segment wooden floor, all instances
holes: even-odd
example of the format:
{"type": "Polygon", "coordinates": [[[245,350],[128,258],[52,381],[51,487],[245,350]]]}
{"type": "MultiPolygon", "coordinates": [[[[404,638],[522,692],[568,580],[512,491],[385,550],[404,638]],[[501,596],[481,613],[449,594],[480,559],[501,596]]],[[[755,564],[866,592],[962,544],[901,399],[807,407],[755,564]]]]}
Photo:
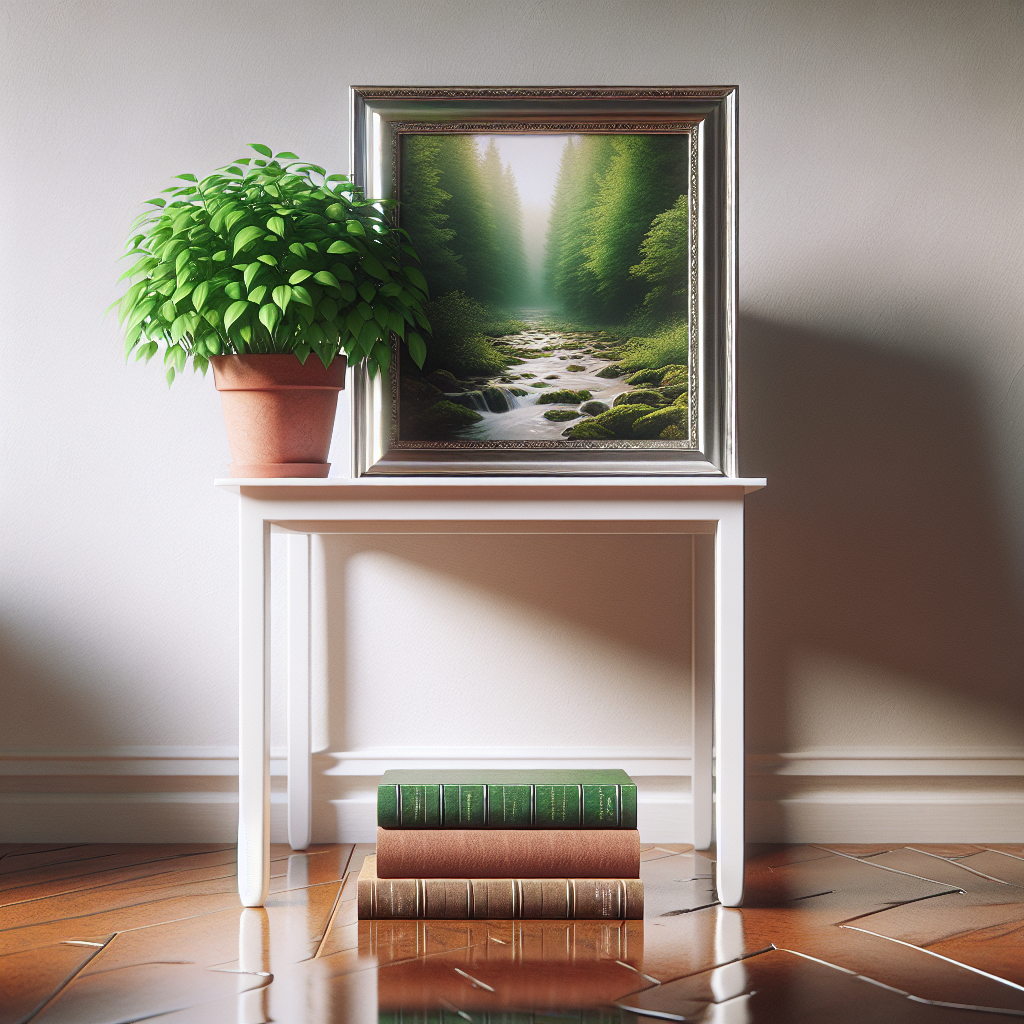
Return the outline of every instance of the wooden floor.
{"type": "Polygon", "coordinates": [[[299,855],[275,845],[270,899],[265,910],[241,910],[235,890],[234,851],[231,846],[0,846],[0,1023],[105,1024],[151,1019],[174,1024],[377,1022],[474,1022],[699,1020],[709,1024],[871,1022],[962,1024],[1024,1017],[1024,846],[794,846],[750,850],[747,905],[741,912],[716,905],[710,859],[675,847],[644,847],[646,915],[644,922],[357,922],[354,879],[369,847],[321,846],[299,855]]]}

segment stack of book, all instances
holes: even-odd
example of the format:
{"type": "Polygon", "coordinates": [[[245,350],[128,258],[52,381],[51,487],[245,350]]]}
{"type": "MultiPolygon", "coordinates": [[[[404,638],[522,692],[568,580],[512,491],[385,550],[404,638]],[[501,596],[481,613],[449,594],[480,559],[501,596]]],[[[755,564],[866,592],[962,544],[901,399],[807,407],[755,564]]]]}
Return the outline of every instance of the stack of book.
{"type": "Polygon", "coordinates": [[[636,786],[623,770],[503,771],[386,771],[378,788],[377,854],[366,859],[358,880],[358,914],[363,919],[638,919],[643,917],[643,885],[639,878],[640,846],[636,823],[636,786]]]}

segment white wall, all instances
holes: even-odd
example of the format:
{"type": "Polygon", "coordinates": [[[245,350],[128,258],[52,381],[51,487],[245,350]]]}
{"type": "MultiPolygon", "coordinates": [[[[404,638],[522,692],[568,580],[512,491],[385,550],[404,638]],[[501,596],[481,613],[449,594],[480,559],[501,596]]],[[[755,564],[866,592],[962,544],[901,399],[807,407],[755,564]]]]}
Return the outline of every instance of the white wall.
{"type": "MultiPolygon", "coordinates": [[[[168,391],[157,367],[124,366],[116,322],[102,311],[117,295],[115,261],[139,205],[181,171],[208,171],[260,140],[338,169],[347,162],[349,84],[740,84],[740,468],[771,480],[749,503],[748,702],[752,833],[766,839],[1010,838],[1023,836],[1024,389],[1022,235],[1024,224],[1024,7],[1015,2],[532,2],[509,0],[392,2],[362,9],[333,1],[5,3],[0,21],[0,597],[1,838],[223,838],[231,835],[237,653],[234,501],[210,486],[229,460],[213,384],[187,376],[168,391]]],[[[686,745],[685,640],[644,626],[639,601],[655,621],[681,613],[671,574],[686,572],[685,553],[608,546],[604,582],[645,564],[639,591],[622,587],[622,619],[578,599],[596,567],[577,542],[553,553],[524,541],[469,549],[454,538],[429,550],[383,542],[353,561],[327,550],[328,592],[377,602],[383,611],[352,636],[353,658],[320,708],[326,751],[373,745],[372,698],[386,664],[396,686],[419,670],[431,629],[473,607],[476,635],[449,637],[455,689],[480,694],[480,708],[462,706],[459,731],[493,745],[544,746],[552,730],[495,726],[494,706],[513,704],[545,677],[568,704],[594,684],[602,697],[587,727],[597,746],[686,745]],[[523,674],[479,680],[493,647],[526,651],[523,674]]],[[[326,775],[318,784],[317,837],[348,837],[343,809],[368,787],[326,775]]],[[[647,798],[683,836],[686,780],[648,779],[647,798]]],[[[451,718],[438,714],[423,729],[452,743],[451,718]]],[[[333,459],[344,469],[347,440],[339,429],[333,459]]],[[[435,686],[445,662],[435,646],[429,677],[435,686]]]]}

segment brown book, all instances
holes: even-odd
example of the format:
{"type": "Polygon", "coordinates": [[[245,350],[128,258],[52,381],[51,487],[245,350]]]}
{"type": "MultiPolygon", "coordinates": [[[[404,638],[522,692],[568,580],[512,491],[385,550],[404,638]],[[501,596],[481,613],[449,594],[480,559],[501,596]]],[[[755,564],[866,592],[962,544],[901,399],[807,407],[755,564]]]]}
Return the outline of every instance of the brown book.
{"type": "Polygon", "coordinates": [[[637,878],[414,878],[379,878],[375,856],[366,856],[356,889],[359,919],[641,919],[643,915],[643,883],[637,878]]]}
{"type": "Polygon", "coordinates": [[[377,828],[377,873],[380,878],[629,878],[639,878],[640,850],[639,833],[635,830],[615,830],[599,831],[574,829],[556,830],[494,829],[391,829],[377,828]]]}

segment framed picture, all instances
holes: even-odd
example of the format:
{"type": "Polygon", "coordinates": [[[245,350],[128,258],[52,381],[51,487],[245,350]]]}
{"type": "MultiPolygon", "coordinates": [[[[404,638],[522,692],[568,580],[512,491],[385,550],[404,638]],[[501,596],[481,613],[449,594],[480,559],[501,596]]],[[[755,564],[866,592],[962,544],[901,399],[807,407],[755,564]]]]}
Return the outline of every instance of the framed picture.
{"type": "Polygon", "coordinates": [[[598,88],[368,87],[352,88],[354,180],[370,198],[395,200],[394,220],[408,234],[430,293],[426,362],[419,368],[392,334],[393,363],[385,376],[357,372],[354,388],[356,474],[567,475],[675,474],[736,475],[734,367],[737,91],[735,87],[598,88]]]}

